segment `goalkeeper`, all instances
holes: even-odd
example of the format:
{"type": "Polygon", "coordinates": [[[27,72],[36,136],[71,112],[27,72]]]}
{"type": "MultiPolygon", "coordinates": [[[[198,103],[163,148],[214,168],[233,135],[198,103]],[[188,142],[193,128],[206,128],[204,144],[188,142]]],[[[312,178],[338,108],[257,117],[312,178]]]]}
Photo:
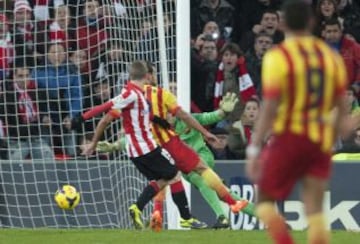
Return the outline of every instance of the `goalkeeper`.
{"type": "MultiPolygon", "coordinates": [[[[201,158],[213,170],[215,162],[213,154],[207,146],[204,139],[199,131],[189,128],[184,122],[177,118],[173,117],[169,114],[168,122],[172,125],[176,132],[182,140],[197,152],[201,158]]],[[[195,172],[191,172],[188,174],[183,174],[183,177],[197,188],[217,216],[217,221],[213,227],[216,228],[229,228],[229,222],[224,211],[221,206],[221,202],[216,192],[207,186],[201,176],[195,172]]],[[[225,118],[226,114],[233,111],[235,105],[238,101],[236,94],[227,93],[220,103],[220,109],[209,113],[193,114],[192,115],[201,125],[210,125],[218,122],[225,118]]],[[[125,138],[121,138],[116,143],[110,143],[106,141],[99,142],[96,149],[101,152],[110,152],[116,150],[124,150],[125,138]]],[[[155,197],[154,212],[158,211],[162,214],[162,205],[164,198],[164,193],[162,192],[155,197]]],[[[253,216],[254,216],[254,206],[250,202],[242,211],[253,216]]],[[[238,196],[234,194],[231,195],[237,200],[241,200],[238,196]]]]}

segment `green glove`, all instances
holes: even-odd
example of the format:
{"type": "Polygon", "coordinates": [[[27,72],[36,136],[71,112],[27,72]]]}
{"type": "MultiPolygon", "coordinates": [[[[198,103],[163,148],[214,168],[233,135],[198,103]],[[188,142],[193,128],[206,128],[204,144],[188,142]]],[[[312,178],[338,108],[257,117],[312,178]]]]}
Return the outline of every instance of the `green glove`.
{"type": "Polygon", "coordinates": [[[123,150],[122,149],[121,141],[119,140],[114,143],[111,143],[107,141],[99,141],[97,144],[96,150],[99,152],[111,152],[119,150],[123,150]]]}
{"type": "Polygon", "coordinates": [[[229,113],[233,111],[236,104],[239,100],[238,99],[237,94],[233,93],[227,93],[222,99],[219,104],[220,109],[225,113],[229,113]]]}

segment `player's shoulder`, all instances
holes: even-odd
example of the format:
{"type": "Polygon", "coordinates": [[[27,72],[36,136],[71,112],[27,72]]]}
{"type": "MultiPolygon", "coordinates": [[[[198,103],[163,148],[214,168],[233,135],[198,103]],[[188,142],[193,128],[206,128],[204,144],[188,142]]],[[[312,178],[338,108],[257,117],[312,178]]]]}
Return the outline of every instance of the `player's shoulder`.
{"type": "Polygon", "coordinates": [[[281,46],[284,44],[280,44],[273,47],[266,52],[263,58],[263,62],[267,64],[268,65],[272,65],[283,61],[281,60],[284,60],[284,53],[282,49],[285,47],[281,46]]]}
{"type": "Polygon", "coordinates": [[[324,55],[337,59],[341,59],[341,55],[330,46],[323,40],[317,37],[314,37],[314,42],[318,48],[322,53],[324,55]]]}

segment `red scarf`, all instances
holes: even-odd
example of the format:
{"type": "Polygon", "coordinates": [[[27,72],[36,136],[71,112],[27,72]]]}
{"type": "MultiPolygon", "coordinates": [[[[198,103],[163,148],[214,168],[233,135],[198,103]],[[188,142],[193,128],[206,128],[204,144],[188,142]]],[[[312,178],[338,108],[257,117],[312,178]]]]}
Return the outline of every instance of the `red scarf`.
{"type": "MultiPolygon", "coordinates": [[[[246,67],[246,65],[244,57],[240,57],[237,62],[239,70],[239,74],[238,78],[239,84],[239,92],[241,100],[244,103],[250,99],[251,97],[256,96],[256,90],[251,78],[248,73],[246,67]]],[[[214,108],[218,108],[223,95],[224,73],[224,64],[220,63],[216,76],[215,90],[214,99],[214,108]]]]}
{"type": "Polygon", "coordinates": [[[244,133],[247,140],[247,144],[248,146],[251,142],[252,132],[252,126],[245,125],[244,128],[244,133]]]}
{"type": "Polygon", "coordinates": [[[27,89],[29,89],[34,88],[34,84],[33,82],[29,82],[29,84],[26,90],[21,89],[15,82],[14,84],[14,88],[15,90],[18,94],[18,107],[19,115],[23,123],[26,124],[35,121],[37,121],[38,117],[38,110],[36,105],[32,100],[27,91],[27,89]]]}
{"type": "Polygon", "coordinates": [[[61,29],[61,28],[58,23],[54,21],[49,27],[49,32],[50,30],[49,36],[50,42],[53,43],[66,43],[67,39],[67,35],[65,31],[61,29]]]}

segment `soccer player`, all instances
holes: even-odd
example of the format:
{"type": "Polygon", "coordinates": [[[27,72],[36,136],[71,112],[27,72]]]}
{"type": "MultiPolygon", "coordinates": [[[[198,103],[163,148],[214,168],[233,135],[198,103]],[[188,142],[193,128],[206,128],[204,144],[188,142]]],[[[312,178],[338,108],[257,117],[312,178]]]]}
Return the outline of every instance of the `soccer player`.
{"type": "Polygon", "coordinates": [[[266,53],[263,62],[262,70],[263,104],[251,143],[247,148],[247,163],[246,168],[248,176],[258,184],[258,200],[256,210],[258,216],[264,223],[274,243],[285,244],[295,243],[287,230],[285,222],[274,206],[274,202],[278,200],[284,200],[292,190],[296,182],[300,182],[302,186],[302,198],[308,223],[308,243],[315,244],[329,244],[329,238],[322,208],[324,194],[331,171],[331,151],[335,137],[340,132],[344,132],[346,113],[345,91],[347,86],[345,66],[340,56],[321,40],[311,36],[311,24],[313,20],[311,7],[305,1],[295,0],[284,3],[283,9],[286,32],[286,40],[266,53]],[[272,139],[261,152],[265,136],[271,129],[272,139]],[[331,115],[334,108],[338,110],[337,117],[334,122],[331,115]]]}
{"type": "Polygon", "coordinates": [[[145,63],[141,61],[136,61],[131,64],[130,76],[131,80],[122,91],[120,95],[112,99],[108,102],[92,109],[97,112],[111,108],[111,111],[104,116],[98,124],[94,135],[90,144],[86,145],[82,153],[84,155],[91,155],[95,150],[97,143],[108,124],[114,119],[118,117],[121,110],[123,120],[123,124],[127,143],[126,147],[129,157],[136,167],[147,179],[151,180],[149,185],[146,187],[138,198],[136,203],[130,206],[129,211],[136,229],[143,229],[143,224],[141,218],[141,213],[147,203],[162,189],[172,182],[176,186],[178,191],[173,196],[174,201],[182,214],[186,215],[184,220],[192,226],[192,224],[199,224],[200,227],[205,225],[196,221],[191,217],[188,206],[188,202],[181,183],[176,183],[181,181],[180,175],[174,164],[174,160],[168,152],[157,145],[152,135],[150,125],[150,109],[142,90],[148,71],[145,63]]]}

